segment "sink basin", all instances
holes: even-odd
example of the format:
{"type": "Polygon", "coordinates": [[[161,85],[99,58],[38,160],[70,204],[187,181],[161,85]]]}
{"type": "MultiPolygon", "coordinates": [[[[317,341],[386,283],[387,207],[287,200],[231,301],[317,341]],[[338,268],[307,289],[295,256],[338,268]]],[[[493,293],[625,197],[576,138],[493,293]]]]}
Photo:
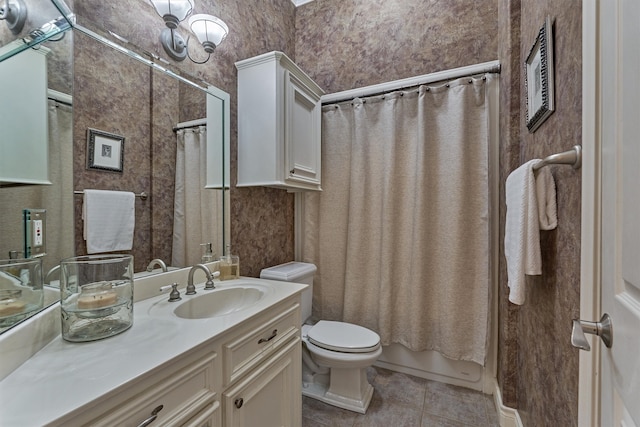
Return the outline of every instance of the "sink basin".
{"type": "Polygon", "coordinates": [[[239,286],[235,287],[200,292],[195,296],[181,303],[174,310],[174,314],[180,318],[191,319],[202,319],[226,315],[247,308],[261,300],[266,293],[266,289],[259,287],[252,287],[239,286]]]}

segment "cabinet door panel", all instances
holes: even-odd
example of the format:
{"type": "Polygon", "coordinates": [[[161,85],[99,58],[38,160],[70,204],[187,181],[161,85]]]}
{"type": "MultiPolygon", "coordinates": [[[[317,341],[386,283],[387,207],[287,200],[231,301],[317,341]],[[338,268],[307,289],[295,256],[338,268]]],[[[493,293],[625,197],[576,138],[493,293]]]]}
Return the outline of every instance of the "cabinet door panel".
{"type": "Polygon", "coordinates": [[[299,337],[295,337],[289,344],[250,373],[236,385],[223,393],[223,407],[224,425],[237,427],[244,426],[249,427],[256,426],[267,427],[286,426],[299,426],[301,422],[301,393],[300,389],[301,377],[301,342],[299,337]]]}
{"type": "Polygon", "coordinates": [[[320,183],[320,177],[320,104],[317,99],[293,74],[287,73],[288,78],[287,91],[287,103],[286,107],[288,111],[285,137],[287,158],[286,163],[289,172],[288,179],[311,183],[320,183]]]}

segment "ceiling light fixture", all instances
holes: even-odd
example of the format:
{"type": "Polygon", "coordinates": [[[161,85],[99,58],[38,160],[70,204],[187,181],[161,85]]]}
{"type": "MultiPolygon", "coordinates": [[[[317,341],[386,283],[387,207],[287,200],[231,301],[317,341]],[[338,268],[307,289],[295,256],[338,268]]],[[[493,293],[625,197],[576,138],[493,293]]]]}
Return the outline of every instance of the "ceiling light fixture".
{"type": "Polygon", "coordinates": [[[13,35],[17,35],[22,31],[27,15],[27,10],[23,0],[5,0],[4,5],[0,9],[0,20],[7,20],[7,25],[13,35]]]}
{"type": "Polygon", "coordinates": [[[192,15],[189,21],[189,26],[209,56],[203,61],[197,61],[192,58],[188,51],[188,40],[185,42],[184,38],[176,31],[180,22],[183,21],[192,13],[194,6],[193,0],[150,0],[156,11],[163,19],[167,28],[163,30],[160,37],[161,43],[166,53],[173,59],[177,61],[182,61],[187,57],[195,63],[202,64],[208,61],[215,49],[224,39],[228,33],[228,27],[223,21],[214,16],[203,14],[192,15]]]}

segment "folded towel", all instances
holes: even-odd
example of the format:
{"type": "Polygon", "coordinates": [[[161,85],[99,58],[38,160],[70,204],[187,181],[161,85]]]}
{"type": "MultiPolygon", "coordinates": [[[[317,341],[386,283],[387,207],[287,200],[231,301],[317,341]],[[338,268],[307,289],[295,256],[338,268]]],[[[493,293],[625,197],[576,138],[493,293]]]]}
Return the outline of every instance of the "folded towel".
{"type": "Polygon", "coordinates": [[[541,275],[541,259],[539,233],[540,229],[547,230],[555,228],[557,224],[557,219],[555,195],[555,184],[549,170],[545,167],[538,171],[538,177],[534,177],[533,166],[541,160],[535,159],[524,164],[511,173],[506,180],[506,202],[507,208],[505,230],[505,254],[507,265],[508,285],[510,289],[509,299],[512,303],[520,305],[524,303],[525,297],[525,275],[541,275]]]}
{"type": "Polygon", "coordinates": [[[541,230],[551,230],[557,228],[557,216],[556,189],[554,179],[548,167],[544,167],[535,172],[536,192],[536,196],[538,207],[539,226],[541,230]]]}
{"type": "Polygon", "coordinates": [[[86,241],[88,254],[126,250],[132,249],[135,220],[135,194],[130,192],[95,190],[84,190],[83,216],[84,224],[84,230],[83,234],[86,241]]]}

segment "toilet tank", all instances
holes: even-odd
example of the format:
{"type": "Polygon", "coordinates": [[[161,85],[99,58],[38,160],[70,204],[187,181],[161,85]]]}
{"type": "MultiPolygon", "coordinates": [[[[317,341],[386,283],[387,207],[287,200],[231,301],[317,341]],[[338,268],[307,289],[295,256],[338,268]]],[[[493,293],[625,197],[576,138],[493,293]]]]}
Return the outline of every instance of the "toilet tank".
{"type": "Polygon", "coordinates": [[[311,317],[312,310],[313,280],[314,275],[317,269],[314,264],[301,262],[290,262],[278,265],[261,270],[260,278],[271,280],[300,283],[309,285],[308,289],[302,292],[301,315],[303,323],[311,317]]]}

